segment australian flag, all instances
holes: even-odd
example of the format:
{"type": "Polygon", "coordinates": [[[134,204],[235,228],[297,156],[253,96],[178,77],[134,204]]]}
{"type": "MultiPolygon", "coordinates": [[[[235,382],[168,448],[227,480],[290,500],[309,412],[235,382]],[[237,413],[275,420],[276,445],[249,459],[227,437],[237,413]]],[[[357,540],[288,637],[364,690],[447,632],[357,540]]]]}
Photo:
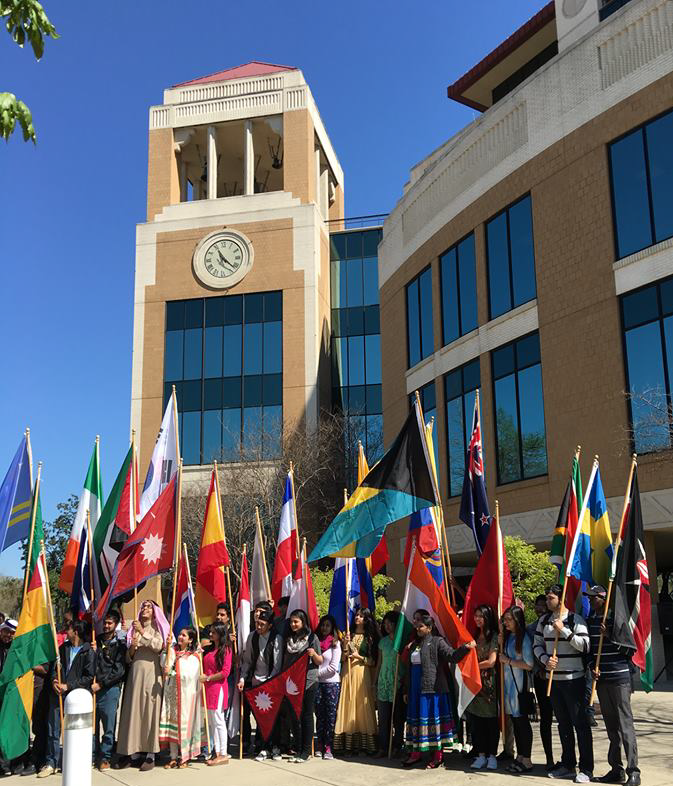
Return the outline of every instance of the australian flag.
{"type": "Polygon", "coordinates": [[[473,415],[471,437],[466,456],[465,472],[459,517],[472,531],[475,541],[477,553],[481,554],[489,532],[491,520],[485,486],[481,433],[478,404],[476,399],[473,415]]]}

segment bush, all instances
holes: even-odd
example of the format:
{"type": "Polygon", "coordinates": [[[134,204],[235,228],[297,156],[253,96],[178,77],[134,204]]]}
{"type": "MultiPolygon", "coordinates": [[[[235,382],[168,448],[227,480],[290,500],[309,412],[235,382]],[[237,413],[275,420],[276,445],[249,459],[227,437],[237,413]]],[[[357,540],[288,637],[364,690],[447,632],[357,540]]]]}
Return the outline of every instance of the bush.
{"type": "Polygon", "coordinates": [[[536,597],[544,592],[548,586],[558,580],[558,572],[556,568],[549,560],[549,551],[541,552],[518,536],[505,536],[504,545],[507,556],[515,596],[523,602],[527,622],[535,621],[534,602],[536,597]]]}
{"type": "MultiPolygon", "coordinates": [[[[333,577],[333,569],[321,570],[317,569],[311,573],[316,602],[321,616],[327,613],[329,608],[329,601],[333,577]]],[[[376,604],[375,615],[379,622],[385,613],[396,608],[400,605],[399,601],[392,602],[387,600],[387,589],[394,581],[391,577],[381,574],[373,577],[373,584],[376,604]]]]}

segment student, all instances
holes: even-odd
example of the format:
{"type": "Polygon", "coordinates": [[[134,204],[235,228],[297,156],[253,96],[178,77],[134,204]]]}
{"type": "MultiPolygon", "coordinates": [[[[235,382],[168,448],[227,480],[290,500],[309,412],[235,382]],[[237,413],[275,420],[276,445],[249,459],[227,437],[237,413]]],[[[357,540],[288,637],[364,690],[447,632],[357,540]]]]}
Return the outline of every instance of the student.
{"type": "Polygon", "coordinates": [[[533,768],[531,756],[533,737],[531,723],[525,709],[521,707],[520,696],[525,693],[531,695],[529,684],[529,674],[532,670],[534,662],[532,641],[526,630],[524,611],[517,606],[512,606],[503,614],[503,622],[505,630],[504,640],[499,637],[501,644],[501,653],[498,660],[503,664],[505,713],[512,718],[517,756],[506,770],[516,774],[530,772],[533,768]]]}
{"type": "Polygon", "coordinates": [[[548,612],[539,619],[535,634],[534,655],[545,667],[548,672],[553,670],[551,701],[558,724],[562,750],[561,764],[548,773],[550,778],[567,778],[575,775],[575,783],[589,783],[593,774],[593,756],[592,735],[586,710],[585,683],[585,666],[584,657],[589,653],[589,638],[586,623],[581,616],[560,608],[562,588],[558,583],[547,589],[546,596],[548,612]],[[579,771],[576,775],[575,732],[579,751],[579,771]],[[552,655],[556,644],[557,656],[552,655]]]}
{"type": "MultiPolygon", "coordinates": [[[[273,611],[261,610],[257,617],[255,624],[255,630],[249,636],[243,653],[241,657],[241,669],[238,689],[242,692],[246,688],[260,685],[278,674],[282,659],[281,645],[282,641],[273,628],[273,611]]],[[[255,738],[256,761],[264,761],[269,757],[268,748],[271,747],[272,759],[281,760],[280,750],[277,745],[271,746],[272,739],[263,740],[258,728],[255,738]]]]}
{"type": "Polygon", "coordinates": [[[377,742],[377,727],[375,711],[375,692],[373,684],[374,670],[378,660],[378,632],[370,609],[360,609],[355,613],[353,625],[355,633],[344,635],[342,647],[342,676],[341,689],[335,727],[334,752],[344,751],[346,755],[362,752],[369,754],[375,753],[377,742]]]}
{"type": "MultiPolygon", "coordinates": [[[[552,771],[556,766],[553,752],[552,737],[553,710],[551,700],[547,695],[548,673],[543,665],[534,656],[533,685],[537,701],[540,736],[546,759],[546,772],[552,771]]],[[[527,626],[527,632],[534,644],[538,620],[548,612],[546,601],[546,595],[541,594],[536,597],[534,608],[537,619],[527,626]]]]}
{"type": "Polygon", "coordinates": [[[289,760],[301,764],[310,758],[314,731],[314,706],[318,683],[318,668],[324,660],[319,639],[312,631],[306,612],[298,608],[289,615],[289,632],[284,642],[282,667],[283,671],[301,658],[308,656],[308,665],[301,711],[299,719],[292,712],[291,725],[297,751],[297,755],[289,760]]]}
{"type": "Polygon", "coordinates": [[[406,745],[411,754],[401,764],[405,767],[411,767],[420,762],[424,753],[430,753],[431,757],[425,769],[435,769],[441,765],[443,749],[452,745],[455,726],[450,704],[448,680],[443,663],[455,663],[461,660],[476,643],[472,642],[455,650],[438,633],[431,615],[425,612],[417,616],[416,629],[417,639],[412,643],[409,654],[409,673],[406,690],[408,699],[406,745]]]}
{"type": "Polygon", "coordinates": [[[499,726],[495,667],[497,659],[498,645],[498,638],[495,614],[489,606],[481,605],[474,611],[474,622],[478,632],[476,643],[482,686],[480,693],[472,700],[467,709],[469,717],[473,749],[478,754],[470,766],[475,769],[497,769],[496,755],[500,731],[499,726]]]}
{"type": "MultiPolygon", "coordinates": [[[[250,748],[251,734],[251,724],[250,717],[251,711],[248,703],[244,701],[243,714],[243,725],[242,729],[243,737],[243,749],[244,753],[248,752],[250,748]]],[[[263,611],[268,611],[273,619],[273,604],[269,601],[260,601],[255,604],[252,614],[253,629],[260,614],[263,611]]],[[[239,653],[239,659],[243,654],[239,653]]],[[[235,672],[232,667],[232,674],[235,672]]],[[[230,703],[232,698],[230,695],[230,703]]]]}
{"type": "Polygon", "coordinates": [[[186,767],[190,759],[196,758],[200,754],[201,742],[202,704],[201,699],[201,671],[199,658],[195,651],[198,643],[196,631],[192,627],[183,629],[178,633],[176,645],[168,650],[163,672],[164,680],[163,698],[159,729],[159,746],[169,746],[170,760],[163,766],[167,769],[186,767]]]}
{"type": "Polygon", "coordinates": [[[95,651],[96,665],[95,677],[91,687],[96,706],[96,727],[94,731],[97,765],[100,772],[109,769],[113,750],[116,726],[117,711],[126,671],[126,643],[117,637],[116,629],[120,621],[120,614],[115,610],[108,610],[103,622],[103,633],[92,647],[95,651]],[[98,725],[102,726],[102,737],[98,741],[98,725]]]}
{"type": "MultiPolygon", "coordinates": [[[[0,625],[0,673],[3,667],[13,640],[18,623],[16,620],[11,619],[7,620],[4,619],[0,625]]],[[[23,769],[23,756],[11,761],[0,758],[0,777],[6,774],[10,775],[20,774],[23,769]]]]}
{"type": "Polygon", "coordinates": [[[607,774],[596,779],[602,783],[624,783],[628,786],[640,786],[641,780],[638,762],[638,750],[631,706],[631,682],[630,661],[633,650],[617,645],[612,641],[613,627],[613,613],[609,613],[603,626],[603,619],[607,594],[605,587],[595,584],[583,594],[589,598],[592,612],[588,619],[591,648],[590,662],[593,677],[597,678],[597,693],[609,741],[608,762],[611,768],[607,774]],[[604,633],[599,668],[596,668],[596,659],[602,629],[604,633]],[[623,765],[621,750],[622,744],[626,755],[626,770],[623,765]]]}
{"type": "Polygon", "coordinates": [[[155,762],[155,754],[159,752],[159,730],[162,696],[162,679],[161,656],[170,632],[168,623],[160,607],[147,599],[141,604],[138,619],[134,620],[127,634],[127,662],[130,666],[125,684],[119,725],[117,751],[120,756],[114,767],[120,769],[130,766],[132,760],[140,763],[139,769],[143,772],[153,770],[155,762]]]}
{"type": "Polygon", "coordinates": [[[227,626],[218,623],[211,626],[211,644],[203,659],[203,675],[201,679],[205,686],[209,726],[212,745],[215,750],[215,755],[206,762],[210,766],[217,766],[227,764],[230,758],[227,752],[228,740],[228,734],[226,718],[226,710],[229,705],[229,678],[232,668],[232,649],[227,626]]]}
{"type": "Polygon", "coordinates": [[[59,647],[60,667],[60,674],[55,662],[51,664],[47,679],[52,688],[49,705],[46,765],[36,774],[39,779],[53,774],[59,765],[60,753],[60,738],[61,734],[60,723],[59,695],[64,700],[68,693],[79,688],[90,690],[95,674],[95,654],[88,642],[90,634],[90,626],[83,620],[69,621],[66,631],[66,641],[59,647]]]}
{"type": "Polygon", "coordinates": [[[393,647],[393,641],[400,612],[390,611],[384,615],[381,625],[383,635],[379,643],[379,656],[376,680],[377,688],[378,732],[378,748],[377,757],[382,758],[388,755],[391,725],[393,723],[393,755],[397,755],[402,747],[405,718],[405,705],[402,698],[404,694],[403,688],[406,672],[406,664],[400,660],[398,665],[398,656],[393,647]],[[393,703],[396,716],[393,719],[393,703]],[[398,694],[395,701],[395,690],[398,694]]]}
{"type": "Polygon", "coordinates": [[[340,692],[341,648],[336,622],[332,616],[326,615],[321,618],[318,627],[320,638],[320,650],[324,659],[318,670],[318,684],[315,702],[316,722],[316,753],[321,754],[324,760],[334,759],[332,751],[335,724],[340,692]]]}

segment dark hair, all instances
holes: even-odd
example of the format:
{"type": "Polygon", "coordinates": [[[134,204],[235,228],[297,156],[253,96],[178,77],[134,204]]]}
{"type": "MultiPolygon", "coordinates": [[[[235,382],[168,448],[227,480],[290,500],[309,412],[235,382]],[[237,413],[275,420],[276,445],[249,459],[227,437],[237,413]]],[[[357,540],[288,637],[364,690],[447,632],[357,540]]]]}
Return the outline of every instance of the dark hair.
{"type": "Polygon", "coordinates": [[[278,601],[276,605],[277,605],[277,607],[283,606],[287,607],[289,605],[290,597],[288,596],[282,596],[278,601]]]}
{"type": "Polygon", "coordinates": [[[119,624],[121,620],[121,616],[119,612],[115,609],[108,609],[105,615],[105,619],[110,618],[115,620],[115,624],[119,624]]]}
{"type": "Polygon", "coordinates": [[[74,619],[68,623],[67,628],[73,630],[78,636],[81,642],[86,642],[90,641],[91,627],[87,621],[83,619],[74,619]]]}
{"type": "Polygon", "coordinates": [[[435,621],[431,614],[426,611],[421,611],[419,610],[418,614],[421,624],[431,629],[431,635],[438,635],[438,632],[435,621]]]}
{"type": "Polygon", "coordinates": [[[299,631],[292,631],[290,627],[288,635],[293,641],[311,635],[311,626],[306,612],[302,609],[295,609],[290,614],[289,619],[293,618],[297,618],[301,620],[302,626],[299,631]]]}
{"type": "Polygon", "coordinates": [[[253,611],[260,609],[271,611],[273,610],[273,606],[268,600],[260,601],[254,605],[253,611]]]}
{"type": "Polygon", "coordinates": [[[257,619],[268,623],[272,623],[274,618],[272,610],[262,609],[258,615],[257,619]]]}
{"type": "Polygon", "coordinates": [[[380,638],[374,616],[369,608],[361,608],[356,610],[355,615],[360,614],[363,618],[364,637],[368,647],[367,655],[375,660],[378,658],[378,643],[380,638]]]}
{"type": "Polygon", "coordinates": [[[485,639],[490,639],[497,629],[495,614],[492,608],[487,605],[480,605],[475,609],[474,614],[478,613],[478,612],[482,614],[484,621],[483,631],[485,639]]]}
{"type": "MultiPolygon", "coordinates": [[[[522,609],[515,605],[511,605],[503,614],[503,618],[505,614],[510,614],[515,624],[515,648],[518,653],[522,652],[524,637],[526,633],[526,626],[525,615],[522,609]]],[[[507,636],[511,635],[509,631],[506,631],[507,636]]]]}
{"type": "Polygon", "coordinates": [[[181,628],[180,633],[184,631],[188,636],[189,640],[188,647],[188,651],[195,652],[198,641],[197,634],[195,629],[191,627],[186,627],[182,629],[181,628]]]}
{"type": "Polygon", "coordinates": [[[546,603],[546,595],[544,594],[540,594],[535,598],[534,605],[535,605],[540,602],[542,602],[546,603]]]}
{"type": "Polygon", "coordinates": [[[389,619],[394,629],[397,626],[400,614],[398,611],[391,610],[385,613],[381,621],[381,632],[383,636],[385,633],[385,622],[389,619]]]}
{"type": "Polygon", "coordinates": [[[324,621],[328,621],[331,625],[332,629],[332,635],[336,637],[340,637],[340,632],[338,626],[334,617],[330,614],[326,614],[321,617],[319,621],[318,628],[318,633],[321,628],[324,621]]]}
{"type": "Polygon", "coordinates": [[[563,591],[562,585],[558,584],[553,584],[547,588],[545,595],[545,602],[546,600],[546,594],[552,594],[560,598],[561,598],[563,591]]]}
{"type": "Polygon", "coordinates": [[[224,659],[226,654],[230,648],[230,643],[228,633],[228,628],[224,625],[219,623],[211,624],[210,631],[210,637],[214,633],[218,635],[219,643],[217,647],[211,638],[211,646],[208,651],[210,652],[215,651],[216,655],[215,659],[216,667],[220,671],[223,667],[224,659]]]}
{"type": "Polygon", "coordinates": [[[227,613],[230,616],[228,604],[224,602],[219,602],[216,608],[216,611],[219,611],[220,609],[224,609],[227,613]]]}

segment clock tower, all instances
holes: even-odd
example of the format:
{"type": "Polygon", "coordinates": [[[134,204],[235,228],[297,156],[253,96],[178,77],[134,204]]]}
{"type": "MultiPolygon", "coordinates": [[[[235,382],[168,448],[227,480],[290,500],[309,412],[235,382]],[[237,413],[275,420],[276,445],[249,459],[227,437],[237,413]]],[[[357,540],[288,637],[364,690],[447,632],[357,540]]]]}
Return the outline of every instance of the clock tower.
{"type": "Polygon", "coordinates": [[[302,72],[292,67],[255,61],[166,88],[162,104],[149,109],[147,221],[137,226],[136,245],[132,390],[132,423],[140,442],[140,476],[144,477],[167,399],[175,385],[178,403],[181,450],[186,468],[185,482],[214,460],[232,462],[251,451],[270,461],[279,456],[283,433],[296,428],[315,429],[321,407],[330,408],[329,350],[330,314],[330,226],[337,229],[343,216],[343,173],[302,72]]]}

